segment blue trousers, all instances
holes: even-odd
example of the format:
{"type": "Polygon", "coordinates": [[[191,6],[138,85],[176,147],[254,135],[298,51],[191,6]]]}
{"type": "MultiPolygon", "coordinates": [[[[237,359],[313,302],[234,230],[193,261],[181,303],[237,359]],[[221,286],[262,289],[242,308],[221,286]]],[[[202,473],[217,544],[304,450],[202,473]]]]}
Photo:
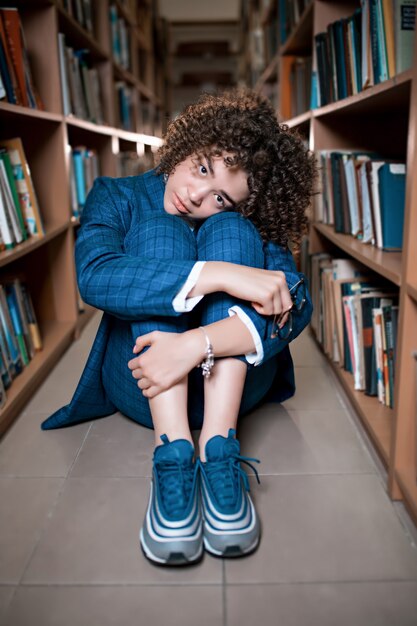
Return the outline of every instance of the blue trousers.
{"type": "MultiPolygon", "coordinates": [[[[253,267],[264,268],[263,244],[259,234],[251,222],[236,213],[221,213],[207,219],[198,229],[192,230],[181,218],[167,214],[154,217],[141,223],[141,232],[125,239],[125,250],[127,254],[148,258],[224,261],[253,267]]],[[[133,323],[114,318],[103,364],[102,381],[109,399],[121,412],[142,425],[153,428],[148,399],[143,396],[126,363],[134,356],[132,350],[137,337],[155,330],[170,332],[183,332],[190,328],[206,325],[229,317],[228,309],[240,301],[224,293],[219,292],[205,296],[193,311],[177,316],[138,320],[133,323]]],[[[274,358],[257,367],[248,367],[240,410],[240,414],[246,413],[260,403],[269,390],[275,377],[277,366],[274,358]]],[[[201,370],[196,368],[189,375],[188,414],[191,428],[196,429],[202,426],[204,407],[204,388],[201,370]]],[[[246,363],[246,358],[237,356],[246,363]]]]}

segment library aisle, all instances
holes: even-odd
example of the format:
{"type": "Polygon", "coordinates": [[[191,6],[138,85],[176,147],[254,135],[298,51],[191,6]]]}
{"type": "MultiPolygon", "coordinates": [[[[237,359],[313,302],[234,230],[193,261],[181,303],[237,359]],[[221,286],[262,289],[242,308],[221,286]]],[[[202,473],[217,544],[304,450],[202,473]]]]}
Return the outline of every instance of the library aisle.
{"type": "Polygon", "coordinates": [[[334,374],[307,331],[293,344],[298,390],[295,397],[283,405],[268,404],[240,421],[240,435],[244,454],[260,458],[261,486],[253,482],[253,492],[263,524],[263,538],[258,552],[243,559],[223,561],[206,555],[198,566],[175,569],[155,567],[145,560],[139,548],[138,533],[147,501],[152,450],[152,434],[119,414],[64,430],[41,432],[40,423],[47,415],[70,399],[96,331],[99,315],[95,316],[46,380],[0,444],[0,624],[6,626],[145,625],[186,626],[197,623],[201,626],[335,626],[415,626],[417,611],[417,532],[401,506],[389,500],[378,460],[373,457],[355,417],[349,411],[334,374]]]}

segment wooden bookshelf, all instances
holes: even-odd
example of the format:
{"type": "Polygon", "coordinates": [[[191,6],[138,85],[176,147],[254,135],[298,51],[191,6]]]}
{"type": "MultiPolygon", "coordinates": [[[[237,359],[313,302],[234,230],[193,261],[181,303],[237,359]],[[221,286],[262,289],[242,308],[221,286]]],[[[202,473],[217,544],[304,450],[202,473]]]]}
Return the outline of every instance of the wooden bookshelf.
{"type": "Polygon", "coordinates": [[[149,150],[155,133],[161,134],[160,122],[155,120],[167,94],[160,91],[156,94],[153,90],[156,68],[153,61],[153,23],[157,16],[156,1],[132,0],[128,3],[113,2],[131,33],[131,49],[132,65],[129,70],[121,67],[113,59],[110,34],[109,13],[110,0],[93,0],[93,32],[88,30],[66,11],[62,0],[19,0],[8,5],[18,7],[25,35],[34,81],[44,105],[44,110],[37,110],[11,104],[3,100],[0,104],[0,139],[20,137],[23,143],[45,228],[45,236],[31,238],[11,250],[0,252],[0,282],[16,275],[25,278],[33,301],[41,332],[44,347],[14,380],[6,391],[7,402],[0,412],[0,435],[4,432],[31,397],[61,355],[80,334],[96,310],[86,305],[81,313],[78,309],[78,297],[73,256],[78,220],[72,217],[70,198],[70,171],[69,146],[83,145],[97,151],[101,175],[117,176],[117,154],[120,149],[134,153],[149,140],[149,150]],[[100,76],[105,122],[100,125],[73,115],[64,115],[61,92],[58,47],[58,32],[64,33],[67,45],[77,49],[89,49],[92,66],[97,67],[100,76]],[[134,89],[135,99],[132,131],[126,131],[119,127],[114,84],[121,78],[134,89]],[[151,113],[146,128],[142,125],[141,106],[145,104],[151,113]]]}
{"type": "Polygon", "coordinates": [[[306,7],[274,59],[268,61],[255,86],[266,93],[272,78],[276,81],[276,102],[279,115],[291,128],[295,128],[303,135],[311,150],[354,149],[374,151],[384,156],[397,158],[406,163],[407,168],[404,240],[402,252],[385,252],[348,235],[336,233],[331,225],[313,222],[310,229],[310,252],[329,252],[333,255],[356,259],[366,268],[391,282],[394,288],[399,290],[399,321],[393,410],[385,406],[376,399],[354,389],[353,376],[329,360],[351,403],[360,418],[388,472],[387,489],[393,499],[402,499],[417,523],[417,424],[415,360],[412,353],[417,350],[417,247],[414,242],[417,229],[417,157],[417,45],[414,46],[414,62],[410,69],[358,93],[312,110],[307,105],[305,111],[292,118],[290,112],[291,93],[292,87],[289,68],[296,55],[315,55],[314,35],[326,30],[328,24],[351,15],[361,2],[345,0],[337,3],[326,0],[312,0],[306,7]]]}

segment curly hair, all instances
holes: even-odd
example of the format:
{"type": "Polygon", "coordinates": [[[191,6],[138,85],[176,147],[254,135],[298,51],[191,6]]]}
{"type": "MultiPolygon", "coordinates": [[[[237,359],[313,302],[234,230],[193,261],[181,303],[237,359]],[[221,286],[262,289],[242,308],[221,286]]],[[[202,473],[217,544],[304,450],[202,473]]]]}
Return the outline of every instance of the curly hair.
{"type": "Polygon", "coordinates": [[[187,106],[182,113],[168,125],[164,143],[158,152],[159,158],[158,172],[170,174],[178,164],[193,154],[208,156],[220,155],[226,152],[234,158],[225,157],[225,166],[240,166],[248,175],[249,197],[234,208],[253,222],[262,238],[284,246],[291,245],[294,251],[298,250],[301,239],[307,228],[306,211],[310,205],[316,171],[314,155],[308,151],[299,135],[284,124],[279,123],[270,101],[250,89],[234,89],[216,95],[204,94],[193,104],[187,106]]]}

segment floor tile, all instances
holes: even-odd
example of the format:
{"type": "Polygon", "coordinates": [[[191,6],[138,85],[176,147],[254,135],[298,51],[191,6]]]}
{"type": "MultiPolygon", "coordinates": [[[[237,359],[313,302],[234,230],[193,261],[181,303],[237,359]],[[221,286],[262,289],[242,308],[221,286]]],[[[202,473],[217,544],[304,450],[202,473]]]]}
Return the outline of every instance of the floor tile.
{"type": "Polygon", "coordinates": [[[116,414],[110,416],[94,422],[82,449],[72,470],[71,476],[108,476],[112,477],[127,476],[150,476],[152,469],[152,459],[154,447],[154,431],[141,426],[117,412],[116,414]]]}
{"type": "Polygon", "coordinates": [[[149,478],[95,478],[67,478],[65,487],[49,524],[25,573],[24,582],[41,584],[50,583],[81,584],[104,583],[108,584],[149,583],[188,583],[193,584],[220,583],[222,574],[222,564],[220,560],[204,558],[202,563],[188,568],[173,569],[154,566],[147,561],[140,550],[138,535],[148,500],[149,478]]]}
{"type": "Polygon", "coordinates": [[[267,404],[241,419],[238,433],[244,454],[260,459],[261,463],[258,469],[260,474],[313,473],[366,473],[376,471],[369,455],[362,445],[354,428],[343,409],[321,410],[288,410],[280,404],[267,404]]]}
{"type": "Polygon", "coordinates": [[[4,624],[5,616],[15,592],[16,586],[10,586],[2,585],[0,588],[0,626],[4,624]]]}
{"type": "Polygon", "coordinates": [[[295,395],[283,404],[287,410],[294,409],[310,410],[337,409],[341,407],[340,399],[337,393],[333,379],[329,374],[328,366],[323,367],[295,367],[296,392],[295,395]]]}
{"type": "Polygon", "coordinates": [[[49,476],[66,477],[88,432],[89,424],[81,424],[67,429],[47,431],[42,431],[40,427],[42,421],[48,416],[44,413],[31,413],[26,412],[17,419],[0,443],[0,475],[36,477],[49,476]]]}
{"type": "Polygon", "coordinates": [[[305,329],[290,345],[291,353],[295,367],[309,367],[322,366],[326,364],[326,359],[321,351],[318,349],[317,344],[311,335],[308,329],[305,329]]]}
{"type": "Polygon", "coordinates": [[[62,587],[21,587],[16,595],[4,626],[134,626],[196,626],[223,626],[223,607],[222,590],[220,585],[206,586],[148,586],[62,587]]]}
{"type": "Polygon", "coordinates": [[[19,478],[0,478],[0,573],[0,583],[15,583],[19,582],[31,554],[44,529],[48,515],[53,507],[63,483],[62,479],[54,478],[31,479],[19,478]]]}
{"type": "Polygon", "coordinates": [[[283,585],[258,585],[228,586],[226,590],[226,607],[229,626],[252,626],[256,624],[267,626],[415,626],[417,611],[417,582],[382,582],[380,583],[358,583],[283,585]]]}
{"type": "Polygon", "coordinates": [[[417,549],[413,548],[377,476],[371,475],[340,475],[269,476],[263,478],[260,486],[254,486],[253,490],[263,526],[263,535],[260,548],[244,562],[228,560],[226,564],[226,580],[231,583],[246,582],[314,582],[404,580],[417,580],[417,549]]]}

